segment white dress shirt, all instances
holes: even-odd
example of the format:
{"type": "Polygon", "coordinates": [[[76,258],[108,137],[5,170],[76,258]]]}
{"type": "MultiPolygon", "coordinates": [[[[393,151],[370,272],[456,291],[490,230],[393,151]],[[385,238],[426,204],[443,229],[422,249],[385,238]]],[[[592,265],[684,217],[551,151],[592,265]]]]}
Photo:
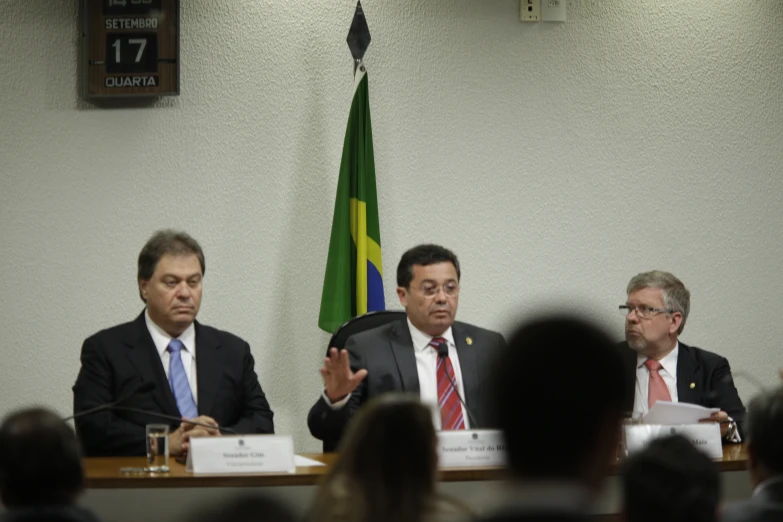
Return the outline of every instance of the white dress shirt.
{"type": "MultiPolygon", "coordinates": [[[[438,355],[437,350],[428,345],[433,338],[418,329],[408,320],[408,325],[413,345],[419,383],[421,401],[432,410],[433,423],[436,430],[440,430],[442,425],[438,399],[437,380],[437,363],[438,355]]],[[[448,345],[448,353],[454,372],[454,378],[461,398],[465,397],[460,365],[451,327],[439,337],[443,337],[448,345]]],[[[334,409],[339,409],[345,406],[350,398],[350,394],[343,399],[335,403],[330,402],[324,390],[322,396],[327,404],[334,409]]],[[[469,419],[463,405],[461,406],[464,420],[465,429],[470,429],[469,419]]]]}
{"type": "MultiPolygon", "coordinates": [[[[641,354],[637,354],[636,384],[634,406],[633,410],[634,414],[644,414],[649,411],[648,402],[648,398],[650,375],[650,370],[644,365],[648,358],[641,354]]],[[[659,372],[665,383],[671,397],[671,402],[678,402],[678,396],[676,380],[678,355],[679,351],[679,342],[672,351],[665,357],[659,361],[663,367],[659,372]]]]}
{"type": "MultiPolygon", "coordinates": [[[[198,406],[197,387],[196,356],[195,329],[193,323],[177,338],[183,343],[183,348],[180,353],[186,376],[188,380],[194,401],[198,406]]],[[[169,378],[170,364],[170,352],[166,349],[173,338],[152,321],[147,310],[145,316],[146,324],[160,357],[167,379],[169,378]]]]}

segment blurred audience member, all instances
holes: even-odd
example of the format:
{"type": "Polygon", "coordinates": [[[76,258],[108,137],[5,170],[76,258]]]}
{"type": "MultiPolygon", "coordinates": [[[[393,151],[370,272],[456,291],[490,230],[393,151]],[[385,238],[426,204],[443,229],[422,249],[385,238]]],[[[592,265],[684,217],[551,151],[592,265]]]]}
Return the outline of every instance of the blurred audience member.
{"type": "Polygon", "coordinates": [[[707,455],[697,449],[687,440],[679,435],[653,440],[646,448],[631,456],[624,465],[621,479],[623,492],[623,510],[625,522],[715,522],[719,519],[720,483],[717,466],[707,455]]]}
{"type": "Polygon", "coordinates": [[[84,488],[84,480],[79,443],[73,430],[55,413],[41,408],[33,408],[14,412],[5,417],[0,428],[0,497],[7,510],[0,518],[3,522],[38,522],[57,521],[94,522],[98,520],[94,514],[75,505],[84,488]]]}
{"type": "Polygon", "coordinates": [[[510,478],[508,499],[489,513],[488,521],[589,521],[590,506],[616,456],[622,413],[628,391],[624,381],[621,357],[609,335],[586,321],[571,317],[550,316],[524,323],[513,335],[506,349],[502,351],[490,381],[494,385],[490,401],[496,426],[505,433],[510,478]]]}
{"type": "Polygon", "coordinates": [[[783,386],[773,390],[763,392],[752,400],[749,407],[747,430],[748,454],[748,468],[751,481],[754,488],[751,499],[728,505],[724,513],[724,522],[754,522],[783,521],[783,386]]]}
{"type": "Polygon", "coordinates": [[[341,443],[339,454],[318,492],[309,517],[312,522],[419,522],[456,519],[470,515],[467,509],[456,501],[439,496],[436,492],[437,458],[436,438],[431,410],[422,404],[416,396],[388,393],[373,399],[357,413],[341,443]]]}

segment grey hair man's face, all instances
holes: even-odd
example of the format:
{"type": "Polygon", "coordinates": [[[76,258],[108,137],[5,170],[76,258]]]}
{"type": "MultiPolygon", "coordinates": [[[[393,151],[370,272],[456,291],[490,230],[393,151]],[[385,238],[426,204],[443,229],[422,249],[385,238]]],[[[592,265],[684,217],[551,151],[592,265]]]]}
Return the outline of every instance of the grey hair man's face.
{"type": "MultiPolygon", "coordinates": [[[[631,310],[626,317],[625,324],[625,334],[628,345],[637,352],[652,356],[654,352],[664,349],[671,348],[670,343],[672,333],[676,334],[676,328],[671,314],[663,313],[654,313],[648,317],[641,317],[636,310],[631,310]]],[[[646,287],[629,293],[626,302],[627,306],[660,309],[665,309],[662,290],[658,288],[646,287]]]]}

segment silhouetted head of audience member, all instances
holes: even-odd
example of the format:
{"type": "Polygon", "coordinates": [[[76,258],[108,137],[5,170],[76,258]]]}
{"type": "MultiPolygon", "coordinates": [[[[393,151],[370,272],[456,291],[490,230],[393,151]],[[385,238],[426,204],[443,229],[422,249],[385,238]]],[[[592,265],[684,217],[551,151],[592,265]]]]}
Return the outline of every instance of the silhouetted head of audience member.
{"type": "Polygon", "coordinates": [[[621,479],[623,492],[623,511],[626,522],[715,522],[719,517],[718,513],[720,498],[720,480],[717,467],[706,455],[681,436],[672,436],[652,441],[647,447],[628,458],[624,465],[621,479]]]}
{"type": "Polygon", "coordinates": [[[5,417],[0,428],[0,496],[4,505],[9,509],[48,506],[65,506],[74,504],[84,487],[84,480],[79,443],[73,430],[54,412],[39,407],[14,412],[5,417]]]}
{"type": "Polygon", "coordinates": [[[747,433],[748,451],[748,467],[752,482],[754,487],[771,478],[783,475],[783,387],[777,387],[776,389],[765,391],[753,398],[748,409],[747,433]]]}
{"type": "Polygon", "coordinates": [[[437,463],[436,439],[431,410],[422,404],[417,396],[389,393],[377,397],[361,408],[350,424],[346,434],[342,439],[338,456],[320,489],[311,510],[311,520],[323,521],[368,522],[402,521],[415,522],[423,519],[435,502],[437,463]]]}
{"type": "Polygon", "coordinates": [[[298,519],[288,507],[278,500],[265,495],[255,494],[248,494],[235,497],[228,500],[219,502],[205,509],[201,508],[196,515],[190,514],[181,520],[194,522],[294,522],[298,519]]]}
{"type": "Polygon", "coordinates": [[[628,391],[620,354],[611,338],[601,329],[582,319],[568,316],[546,316],[523,323],[511,336],[508,344],[498,356],[491,379],[490,401],[486,406],[492,417],[492,424],[505,433],[509,469],[515,479],[522,481],[575,481],[595,491],[606,475],[616,455],[625,395],[628,391]]]}

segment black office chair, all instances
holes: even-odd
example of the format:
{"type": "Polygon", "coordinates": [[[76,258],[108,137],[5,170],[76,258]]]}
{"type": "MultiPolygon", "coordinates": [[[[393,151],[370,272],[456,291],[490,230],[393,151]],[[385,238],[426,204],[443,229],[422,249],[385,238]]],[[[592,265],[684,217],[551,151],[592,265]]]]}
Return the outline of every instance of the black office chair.
{"type": "Polygon", "coordinates": [[[344,348],[348,338],[358,333],[398,320],[405,319],[406,315],[405,311],[374,311],[350,319],[340,326],[330,339],[327,349],[327,356],[330,347],[334,347],[340,349],[344,348]]]}
{"type": "MultiPolygon", "coordinates": [[[[375,328],[394,321],[405,319],[406,315],[405,311],[374,311],[350,319],[339,327],[330,340],[327,349],[327,355],[330,348],[334,347],[339,349],[343,349],[349,337],[361,332],[375,328]]],[[[339,439],[327,439],[323,441],[323,453],[335,452],[339,444],[339,439]]]]}

